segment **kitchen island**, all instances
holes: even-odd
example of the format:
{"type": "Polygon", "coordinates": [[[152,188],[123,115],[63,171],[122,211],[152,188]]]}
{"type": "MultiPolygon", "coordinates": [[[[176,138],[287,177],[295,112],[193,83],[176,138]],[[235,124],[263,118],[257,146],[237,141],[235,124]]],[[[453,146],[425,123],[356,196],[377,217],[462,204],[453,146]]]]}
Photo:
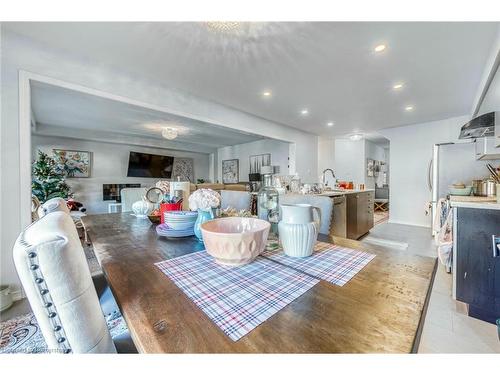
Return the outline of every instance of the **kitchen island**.
{"type": "Polygon", "coordinates": [[[494,323],[500,316],[500,207],[495,198],[461,197],[450,197],[450,203],[453,210],[453,298],[468,304],[468,315],[486,321],[494,323]]]}
{"type": "Polygon", "coordinates": [[[334,203],[333,216],[333,222],[331,226],[330,235],[352,239],[356,240],[365,235],[374,225],[374,189],[358,190],[354,189],[352,190],[344,189],[342,190],[326,191],[318,195],[331,197],[334,203]]]}

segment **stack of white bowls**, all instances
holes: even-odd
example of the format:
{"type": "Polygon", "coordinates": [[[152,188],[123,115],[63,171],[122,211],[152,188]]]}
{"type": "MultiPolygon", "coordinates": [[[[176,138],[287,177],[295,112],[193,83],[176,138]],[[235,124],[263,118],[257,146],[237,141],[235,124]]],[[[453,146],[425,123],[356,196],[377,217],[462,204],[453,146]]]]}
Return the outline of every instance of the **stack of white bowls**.
{"type": "Polygon", "coordinates": [[[164,213],[164,224],[159,224],[156,228],[158,234],[169,237],[184,237],[194,235],[194,225],[196,221],[198,214],[197,212],[189,211],[168,211],[164,213]]]}

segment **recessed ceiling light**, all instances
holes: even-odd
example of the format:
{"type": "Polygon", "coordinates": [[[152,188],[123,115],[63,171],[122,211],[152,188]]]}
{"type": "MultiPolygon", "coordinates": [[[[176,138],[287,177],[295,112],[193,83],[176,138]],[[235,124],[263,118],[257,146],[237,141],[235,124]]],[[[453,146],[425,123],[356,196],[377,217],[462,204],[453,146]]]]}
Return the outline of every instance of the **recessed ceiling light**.
{"type": "Polygon", "coordinates": [[[302,109],[300,113],[303,115],[307,115],[309,113],[308,109],[302,109]]]}
{"type": "Polygon", "coordinates": [[[358,141],[362,139],[363,137],[363,135],[361,134],[353,134],[349,136],[349,139],[353,141],[358,141]]]}
{"type": "Polygon", "coordinates": [[[381,45],[377,45],[374,49],[375,52],[381,52],[385,50],[386,49],[386,45],[384,44],[379,44],[381,45]]]}
{"type": "Polygon", "coordinates": [[[398,84],[394,84],[393,87],[394,90],[398,90],[402,88],[403,88],[403,84],[401,83],[396,83],[398,84]]]}
{"type": "Polygon", "coordinates": [[[328,122],[327,125],[329,127],[331,127],[335,124],[332,122],[328,122]]]}
{"type": "Polygon", "coordinates": [[[262,94],[262,96],[266,97],[270,97],[272,95],[271,91],[264,91],[262,94]]]}
{"type": "Polygon", "coordinates": [[[411,105],[407,105],[405,108],[406,111],[413,111],[414,109],[415,108],[411,105]]]}

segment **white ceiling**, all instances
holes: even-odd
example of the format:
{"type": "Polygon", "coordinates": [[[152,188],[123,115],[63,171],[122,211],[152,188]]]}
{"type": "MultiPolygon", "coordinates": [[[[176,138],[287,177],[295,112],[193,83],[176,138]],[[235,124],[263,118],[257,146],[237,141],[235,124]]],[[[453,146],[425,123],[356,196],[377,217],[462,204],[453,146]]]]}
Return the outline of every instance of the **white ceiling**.
{"type": "Polygon", "coordinates": [[[109,132],[163,140],[167,149],[171,141],[161,138],[161,132],[164,127],[174,127],[179,129],[179,135],[175,141],[215,148],[255,141],[264,137],[244,133],[219,126],[171,114],[157,111],[80,92],[46,84],[32,81],[31,89],[32,99],[32,111],[37,124],[61,127],[61,132],[65,129],[84,129],[90,132],[109,132]]]}
{"type": "Polygon", "coordinates": [[[244,23],[241,28],[231,34],[215,33],[204,23],[11,23],[6,26],[19,33],[93,60],[153,79],[175,88],[284,124],[317,134],[342,135],[356,131],[371,132],[379,129],[446,118],[470,113],[486,60],[500,23],[363,23],[359,22],[281,23],[244,23]],[[376,55],[372,49],[379,43],[387,44],[387,50],[376,55]],[[405,82],[403,90],[395,93],[391,88],[394,82],[405,82]],[[260,95],[263,90],[272,90],[272,97],[264,99],[260,95]],[[413,112],[405,112],[404,107],[410,103],[416,108],[413,112]],[[300,116],[301,108],[309,109],[309,116],[300,116]],[[328,121],[336,122],[333,128],[325,126],[328,121]]]}

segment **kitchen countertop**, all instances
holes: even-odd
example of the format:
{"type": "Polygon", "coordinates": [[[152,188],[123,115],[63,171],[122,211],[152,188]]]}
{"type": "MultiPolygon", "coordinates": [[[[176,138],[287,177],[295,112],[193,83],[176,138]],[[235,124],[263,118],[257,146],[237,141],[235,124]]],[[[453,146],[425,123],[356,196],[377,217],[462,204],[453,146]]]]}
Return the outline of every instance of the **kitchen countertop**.
{"type": "Polygon", "coordinates": [[[463,196],[450,196],[450,203],[452,207],[472,208],[485,209],[493,209],[500,210],[500,204],[497,202],[495,197],[491,198],[492,197],[485,197],[463,196]]]}
{"type": "Polygon", "coordinates": [[[327,196],[339,196],[347,194],[360,193],[374,191],[374,189],[367,189],[363,190],[353,189],[346,189],[342,190],[326,191],[324,192],[316,195],[327,196]]]}

